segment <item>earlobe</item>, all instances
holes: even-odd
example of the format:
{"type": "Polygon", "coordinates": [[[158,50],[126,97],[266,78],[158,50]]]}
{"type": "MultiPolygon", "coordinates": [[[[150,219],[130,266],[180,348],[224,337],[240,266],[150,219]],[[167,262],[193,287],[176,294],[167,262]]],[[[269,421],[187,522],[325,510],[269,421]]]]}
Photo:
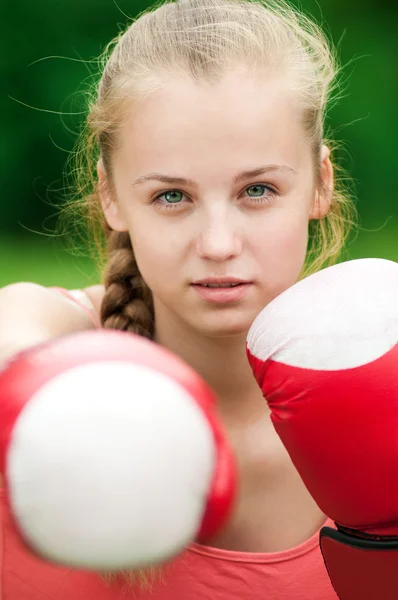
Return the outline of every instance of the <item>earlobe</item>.
{"type": "Polygon", "coordinates": [[[102,158],[100,158],[97,164],[98,186],[98,192],[103,212],[108,225],[115,231],[129,231],[121,214],[120,208],[116,200],[112,196],[107,175],[103,163],[102,158]]]}
{"type": "Polygon", "coordinates": [[[329,211],[333,197],[334,184],[333,167],[330,158],[330,151],[327,146],[323,145],[321,149],[320,180],[319,186],[317,188],[314,200],[309,217],[311,219],[320,219],[326,216],[329,211]]]}

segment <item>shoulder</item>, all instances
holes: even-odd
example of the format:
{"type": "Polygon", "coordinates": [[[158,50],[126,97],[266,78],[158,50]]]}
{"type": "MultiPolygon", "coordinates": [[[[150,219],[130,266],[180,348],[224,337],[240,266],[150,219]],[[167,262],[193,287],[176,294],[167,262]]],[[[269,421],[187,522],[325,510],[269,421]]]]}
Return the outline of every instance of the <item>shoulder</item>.
{"type": "Polygon", "coordinates": [[[78,306],[80,310],[89,316],[91,322],[97,328],[101,328],[101,305],[105,291],[103,285],[100,284],[79,289],[68,289],[56,287],[51,289],[66,298],[68,302],[74,305],[75,307],[78,306]]]}
{"type": "Polygon", "coordinates": [[[0,289],[0,314],[2,317],[18,315],[22,319],[25,315],[30,319],[37,317],[41,319],[44,315],[50,316],[54,313],[57,317],[60,311],[64,311],[70,304],[65,302],[65,297],[57,292],[57,288],[46,287],[32,282],[16,282],[8,285],[0,289]]]}
{"type": "Polygon", "coordinates": [[[72,302],[55,288],[49,288],[30,282],[18,282],[0,289],[0,360],[5,348],[23,347],[54,337],[93,327],[92,319],[76,302],[72,302]]]}

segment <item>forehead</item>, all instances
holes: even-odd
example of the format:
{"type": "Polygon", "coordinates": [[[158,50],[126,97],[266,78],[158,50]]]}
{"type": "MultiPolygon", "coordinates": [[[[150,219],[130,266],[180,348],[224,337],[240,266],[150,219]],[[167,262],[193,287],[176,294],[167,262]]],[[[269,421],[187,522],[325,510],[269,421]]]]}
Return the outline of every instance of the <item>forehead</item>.
{"type": "Polygon", "coordinates": [[[175,167],[174,156],[181,167],[191,168],[199,161],[203,163],[208,160],[226,162],[230,161],[232,156],[239,161],[239,157],[258,163],[259,152],[263,158],[272,162],[295,163],[296,168],[305,148],[310,147],[302,125],[302,112],[282,78],[262,72],[250,72],[238,69],[226,73],[218,83],[199,82],[187,77],[171,75],[162,79],[161,87],[149,97],[135,102],[121,130],[118,154],[128,156],[141,163],[160,161],[171,168],[175,167]]]}

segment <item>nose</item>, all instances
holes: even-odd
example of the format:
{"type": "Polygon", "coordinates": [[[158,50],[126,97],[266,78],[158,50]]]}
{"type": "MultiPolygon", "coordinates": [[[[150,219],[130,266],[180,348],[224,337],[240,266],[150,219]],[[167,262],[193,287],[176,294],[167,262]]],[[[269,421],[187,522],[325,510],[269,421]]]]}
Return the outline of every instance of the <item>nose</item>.
{"type": "Polygon", "coordinates": [[[197,254],[202,258],[218,262],[222,262],[240,254],[242,247],[242,239],[233,215],[226,210],[213,210],[211,214],[207,214],[200,223],[200,230],[197,239],[197,254]]]}

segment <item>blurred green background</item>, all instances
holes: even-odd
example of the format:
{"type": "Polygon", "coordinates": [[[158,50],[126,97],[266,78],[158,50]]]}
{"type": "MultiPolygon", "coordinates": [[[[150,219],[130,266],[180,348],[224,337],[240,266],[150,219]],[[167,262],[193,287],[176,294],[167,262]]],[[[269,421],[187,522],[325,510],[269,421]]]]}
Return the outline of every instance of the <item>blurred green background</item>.
{"type": "MultiPolygon", "coordinates": [[[[0,286],[17,281],[33,281],[46,285],[80,287],[96,283],[99,277],[95,265],[86,257],[72,255],[63,237],[54,237],[58,206],[67,192],[64,176],[65,161],[72,148],[82,115],[76,114],[82,110],[81,92],[95,69],[94,59],[127,21],[152,3],[140,0],[60,0],[20,0],[3,4],[3,49],[1,63],[2,86],[5,91],[4,119],[2,135],[4,146],[1,219],[0,224],[0,286]]],[[[343,142],[344,151],[339,155],[343,165],[353,176],[361,227],[347,247],[346,258],[375,256],[398,260],[398,232],[395,176],[397,157],[396,149],[398,82],[396,63],[398,54],[397,29],[398,4],[389,0],[319,0],[303,0],[299,5],[324,24],[338,48],[340,60],[345,67],[343,74],[344,94],[338,105],[331,110],[328,123],[335,132],[335,137],[343,142]]]]}

